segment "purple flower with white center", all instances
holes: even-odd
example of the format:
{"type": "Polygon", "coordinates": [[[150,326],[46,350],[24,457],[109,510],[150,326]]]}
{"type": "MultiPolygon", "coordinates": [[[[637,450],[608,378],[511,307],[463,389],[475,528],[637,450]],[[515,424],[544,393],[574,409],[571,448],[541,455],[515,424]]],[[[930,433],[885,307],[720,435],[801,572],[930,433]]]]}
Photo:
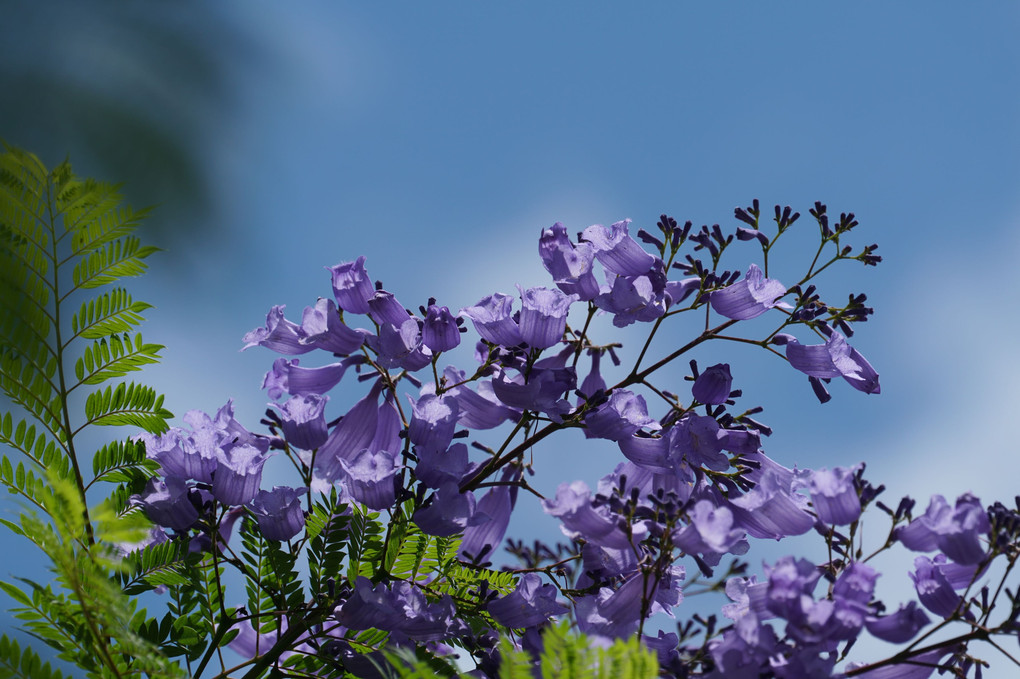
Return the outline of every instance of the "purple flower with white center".
{"type": "Polygon", "coordinates": [[[460,344],[460,329],[456,322],[456,319],[446,306],[439,307],[432,303],[427,309],[422,332],[423,343],[434,353],[451,350],[460,344]]]}
{"type": "Polygon", "coordinates": [[[716,507],[710,500],[699,500],[688,512],[690,523],[674,533],[672,540],[675,545],[687,553],[701,556],[708,565],[713,566],[718,564],[722,555],[727,553],[744,554],[749,548],[745,531],[734,526],[733,512],[725,507],[716,507]]]}
{"type": "Polygon", "coordinates": [[[248,504],[255,496],[261,483],[262,469],[268,458],[265,450],[250,444],[246,443],[232,446],[219,454],[217,467],[213,475],[212,486],[213,496],[224,505],[234,506],[248,504]]]}
{"type": "Polygon", "coordinates": [[[957,594],[944,569],[947,561],[943,555],[938,555],[934,561],[925,556],[920,556],[914,559],[915,570],[908,573],[915,586],[920,602],[931,612],[943,618],[947,618],[955,612],[962,602],[962,597],[957,594]]]}
{"type": "Polygon", "coordinates": [[[752,537],[778,539],[807,532],[815,524],[815,519],[805,511],[806,498],[792,492],[790,480],[773,470],[768,470],[758,481],[755,487],[746,494],[729,500],[732,509],[738,525],[746,529],[752,537]]]}
{"type": "Polygon", "coordinates": [[[310,352],[314,347],[300,343],[303,336],[300,326],[284,318],[284,305],[272,306],[267,316],[265,327],[253,329],[241,339],[245,344],[241,351],[254,346],[262,346],[285,355],[296,355],[310,352]]]}
{"type": "Polygon", "coordinates": [[[280,410],[281,425],[285,439],[291,445],[304,450],[314,450],[323,444],[328,437],[327,425],[325,419],[324,410],[329,397],[315,394],[311,394],[303,396],[293,396],[281,406],[274,404],[269,404],[280,410]]]}
{"type": "Polygon", "coordinates": [[[364,343],[365,335],[361,332],[350,328],[342,322],[336,304],[331,300],[320,298],[314,307],[305,307],[302,318],[300,343],[337,354],[345,355],[354,352],[364,343]]]}
{"type": "Polygon", "coordinates": [[[880,394],[879,377],[870,364],[854,349],[847,343],[845,338],[837,331],[832,331],[824,345],[803,345],[790,335],[782,334],[773,338],[773,343],[779,345],[786,344],[786,357],[793,367],[811,377],[822,379],[827,378],[842,377],[855,389],[870,394],[880,394]]]}
{"type": "Polygon", "coordinates": [[[626,219],[608,226],[594,225],[587,227],[582,234],[582,240],[591,244],[597,258],[606,270],[620,276],[638,276],[646,273],[656,262],[658,258],[644,250],[629,234],[628,226],[631,220],[626,219]]]}
{"type": "Polygon", "coordinates": [[[434,394],[424,394],[417,401],[411,400],[412,416],[408,431],[408,437],[413,445],[440,452],[450,446],[458,420],[459,406],[456,398],[449,394],[438,396],[434,394]]]}
{"type": "Polygon", "coordinates": [[[635,276],[615,276],[607,274],[608,289],[597,296],[594,301],[598,308],[613,315],[613,326],[618,327],[625,327],[637,321],[642,322],[654,321],[665,313],[666,308],[664,292],[665,288],[665,279],[660,271],[656,270],[652,273],[635,276]]]}
{"type": "Polygon", "coordinates": [[[517,323],[513,318],[512,308],[513,304],[513,297],[502,293],[495,293],[484,298],[475,306],[461,309],[460,314],[470,319],[479,335],[485,340],[493,344],[509,347],[520,345],[524,341],[517,323]]]}
{"type": "Polygon", "coordinates": [[[940,550],[956,563],[972,565],[981,562],[987,555],[987,549],[982,543],[982,538],[990,533],[990,525],[987,513],[977,498],[969,494],[964,494],[957,499],[955,508],[951,508],[943,496],[934,494],[924,515],[915,519],[908,525],[897,528],[896,537],[909,549],[916,551],[940,550]]]}
{"type": "Polygon", "coordinates": [[[830,525],[849,525],[858,519],[862,510],[854,481],[856,472],[860,469],[860,465],[849,468],[837,467],[831,470],[823,469],[811,471],[808,481],[808,486],[815,511],[821,521],[830,525]]]}
{"type": "Polygon", "coordinates": [[[713,405],[720,405],[726,402],[732,388],[732,378],[729,364],[717,364],[709,367],[696,378],[692,387],[692,393],[695,399],[704,404],[713,405]]]}
{"type": "Polygon", "coordinates": [[[570,305],[579,298],[575,295],[568,295],[559,290],[537,287],[524,290],[518,286],[522,300],[522,310],[520,315],[519,328],[523,342],[533,348],[544,349],[555,345],[561,340],[566,326],[566,321],[570,305]]]}
{"type": "Polygon", "coordinates": [[[195,523],[200,515],[189,497],[189,488],[185,481],[178,478],[171,477],[164,480],[155,477],[148,481],[144,492],[131,498],[134,503],[142,507],[150,520],[159,525],[179,531],[188,531],[195,523]]]}
{"type": "Polygon", "coordinates": [[[339,463],[343,471],[345,484],[351,497],[370,509],[379,510],[389,508],[394,504],[396,497],[397,474],[401,468],[393,454],[384,450],[375,451],[364,448],[350,460],[340,458],[339,463]]]}
{"type": "Polygon", "coordinates": [[[566,233],[566,229],[562,223],[557,222],[550,228],[542,231],[539,243],[539,252],[544,266],[552,276],[558,288],[568,294],[575,294],[580,301],[592,300],[599,292],[599,287],[592,270],[595,253],[590,243],[572,244],[566,233]]]}
{"type": "Polygon", "coordinates": [[[344,262],[326,269],[331,272],[333,292],[338,306],[345,311],[358,314],[367,314],[369,310],[368,301],[376,292],[364,266],[366,257],[362,256],[353,262],[344,262]]]}
{"type": "Polygon", "coordinates": [[[284,392],[294,396],[314,394],[324,394],[338,384],[350,365],[360,363],[364,360],[360,356],[347,359],[340,362],[314,368],[307,368],[299,365],[300,359],[278,359],[274,362],[271,370],[266,373],[262,385],[271,399],[279,399],[284,392]]]}
{"type": "Polygon", "coordinates": [[[537,573],[528,573],[523,576],[514,591],[508,595],[489,603],[486,609],[499,624],[512,629],[520,629],[539,625],[547,621],[550,617],[567,612],[567,607],[556,600],[557,590],[552,584],[544,583],[537,573]]]}
{"type": "Polygon", "coordinates": [[[250,504],[250,508],[258,523],[261,532],[266,539],[284,541],[290,540],[302,530],[305,522],[300,498],[308,488],[295,488],[284,486],[276,486],[271,491],[259,490],[250,504]]]}
{"type": "Polygon", "coordinates": [[[456,483],[449,482],[442,485],[421,508],[415,511],[412,519],[424,533],[444,538],[461,532],[470,524],[476,509],[476,502],[472,492],[461,493],[456,483]]]}
{"type": "Polygon", "coordinates": [[[630,540],[614,520],[605,515],[605,507],[596,508],[592,505],[590,488],[582,481],[575,481],[571,483],[561,483],[553,500],[542,500],[543,509],[547,514],[559,518],[562,523],[561,530],[569,537],[580,536],[589,542],[617,549],[631,548],[630,540]]]}
{"type": "Polygon", "coordinates": [[[776,302],[786,293],[786,289],[778,280],[766,278],[760,268],[756,264],[751,264],[744,279],[710,294],[709,299],[712,308],[721,315],[734,320],[748,320],[759,316],[775,306],[783,306],[776,302]]]}
{"type": "Polygon", "coordinates": [[[881,617],[870,616],[865,619],[865,626],[871,635],[891,643],[902,644],[913,638],[922,628],[930,623],[930,618],[917,606],[917,602],[911,601],[905,605],[901,605],[897,611],[889,615],[881,617]]]}
{"type": "Polygon", "coordinates": [[[638,429],[645,428],[656,430],[661,428],[657,420],[648,416],[646,403],[643,397],[626,390],[615,390],[606,401],[585,416],[585,438],[601,438],[616,441],[631,437],[638,429]]]}
{"type": "Polygon", "coordinates": [[[315,459],[315,471],[327,481],[332,482],[341,476],[341,459],[352,461],[360,451],[366,449],[375,436],[379,414],[378,399],[382,386],[377,382],[366,396],[359,400],[331,431],[326,441],[320,446],[315,459]]]}
{"type": "Polygon", "coordinates": [[[603,587],[587,606],[580,604],[583,599],[577,601],[578,625],[582,632],[620,638],[632,634],[637,628],[641,618],[643,602],[647,600],[651,604],[646,612],[649,616],[659,612],[664,612],[672,616],[672,609],[683,599],[681,586],[686,574],[683,566],[673,566],[660,578],[646,578],[640,573],[634,574],[614,591],[603,587]],[[590,609],[594,602],[594,610],[590,609]]]}

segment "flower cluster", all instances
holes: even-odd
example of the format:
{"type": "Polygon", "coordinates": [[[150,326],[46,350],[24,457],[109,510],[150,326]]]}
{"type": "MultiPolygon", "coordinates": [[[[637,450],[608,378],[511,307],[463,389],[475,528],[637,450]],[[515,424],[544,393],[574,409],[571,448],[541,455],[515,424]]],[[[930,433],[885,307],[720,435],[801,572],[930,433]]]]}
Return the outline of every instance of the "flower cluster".
{"type": "MultiPolygon", "coordinates": [[[[541,632],[551,619],[568,614],[588,636],[607,640],[639,634],[657,654],[664,672],[719,677],[821,677],[835,675],[840,654],[864,632],[899,644],[913,639],[931,620],[912,600],[887,615],[873,594],[878,573],[854,551],[862,512],[880,492],[863,479],[863,466],[817,470],[789,469],[766,455],[761,442],[772,430],[752,417],[762,409],[739,410],[731,365],[692,366],[689,387],[653,384],[656,372],[707,341],[735,339],[725,332],[739,322],[775,314],[777,326],[762,337],[739,338],[769,351],[806,376],[821,402],[831,398],[826,385],[837,376],[868,395],[880,392],[878,373],[846,339],[870,313],[859,294],[844,308],[824,304],[810,282],[825,266],[814,267],[790,287],[768,274],[769,249],[800,215],[776,209],[777,234],[769,238],[758,226],[758,202],[735,213],[746,226],[727,236],[718,225],[695,230],[663,215],[657,236],[641,229],[634,239],[628,220],[585,228],[574,241],[560,222],[541,232],[538,252],[554,286],[518,287],[518,295],[496,292],[457,312],[430,299],[414,313],[369,276],[364,257],[329,267],[333,296],[303,310],[300,323],[286,319],[284,307],[272,307],[264,325],[245,335],[245,348],[261,346],[282,354],[266,375],[268,437],[251,434],[234,420],[229,404],[213,417],[191,412],[185,419],[192,429],[143,438],[162,474],[136,499],[153,521],[182,535],[214,523],[215,509],[243,508],[266,541],[288,541],[307,529],[298,546],[321,551],[333,525],[360,525],[345,568],[317,574],[320,617],[312,624],[291,613],[273,630],[298,629],[286,652],[340,643],[349,651],[363,630],[380,630],[391,645],[417,644],[442,657],[453,640],[474,653],[480,675],[492,675],[499,659],[488,640],[514,629],[523,648],[541,649],[541,632]],[[644,634],[649,617],[679,611],[690,570],[707,579],[722,562],[747,553],[753,538],[776,540],[813,530],[825,536],[833,558],[824,565],[787,557],[766,568],[763,579],[739,576],[726,580],[728,626],[716,635],[710,622],[700,647],[684,643],[682,633],[644,634]],[[547,498],[528,482],[534,470],[527,454],[537,443],[567,428],[581,428],[585,436],[614,442],[622,461],[592,489],[581,481],[563,483],[547,498]],[[536,547],[509,583],[491,569],[522,491],[540,496],[544,512],[558,520],[569,544],[556,550],[536,547]],[[603,358],[619,366],[618,344],[596,343],[589,334],[593,317],[607,315],[615,328],[646,323],[650,335],[634,366],[615,381],[603,374],[603,358]],[[644,362],[654,334],[673,316],[697,310],[707,321],[698,336],[654,362],[644,362]],[[284,452],[306,487],[260,490],[261,470],[271,450],[284,452]],[[744,272],[722,270],[719,262],[735,239],[761,245],[762,267],[752,263],[744,272]],[[473,367],[440,364],[460,343],[470,323],[477,334],[473,367]],[[364,396],[333,416],[325,414],[344,378],[364,385],[364,396]],[[330,359],[313,367],[294,357],[318,350],[330,359]],[[384,531],[371,535],[375,513],[388,512],[384,531]]],[[[971,610],[965,595],[995,554],[992,522],[975,498],[964,495],[952,508],[940,496],[913,521],[907,507],[893,513],[894,539],[910,550],[940,553],[918,557],[912,578],[921,606],[944,621],[971,610]]],[[[851,214],[831,229],[824,205],[815,205],[823,246],[834,245],[833,259],[878,263],[872,245],[857,255],[839,242],[857,223],[851,214]]],[[[855,666],[862,676],[884,677],[884,667],[855,666]]],[[[932,667],[953,648],[927,658],[932,667]]],[[[887,666],[913,661],[910,653],[887,666]]]]}

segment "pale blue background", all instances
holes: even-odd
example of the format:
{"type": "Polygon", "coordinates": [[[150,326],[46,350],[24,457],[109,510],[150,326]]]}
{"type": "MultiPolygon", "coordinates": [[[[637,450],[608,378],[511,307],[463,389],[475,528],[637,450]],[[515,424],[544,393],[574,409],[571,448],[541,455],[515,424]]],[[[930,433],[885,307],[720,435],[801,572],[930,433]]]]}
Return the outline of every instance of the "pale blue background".
{"type": "MultiPolygon", "coordinates": [[[[834,213],[855,211],[862,224],[849,240],[858,247],[877,241],[884,262],[876,269],[846,265],[823,280],[822,291],[836,304],[863,290],[878,313],[852,340],[881,373],[883,395],[868,397],[835,383],[832,402],[819,406],[803,377],[778,360],[734,345],[697,355],[702,361],[729,360],[747,406],[761,403],[775,432],[765,451],[785,465],[826,466],[868,462],[869,477],[888,486],[887,504],[906,494],[976,492],[987,502],[1016,495],[1017,318],[1020,203],[1020,9],[1015,3],[729,3],[713,7],[682,3],[357,3],[232,3],[212,9],[198,4],[163,4],[131,13],[115,3],[92,3],[99,16],[20,8],[27,32],[4,26],[7,73],[35,72],[50,89],[47,98],[14,77],[0,117],[0,137],[41,153],[50,165],[69,153],[79,172],[125,181],[133,203],[166,202],[151,224],[165,248],[137,295],[155,304],[145,336],[168,346],[164,363],[147,374],[178,415],[191,408],[213,410],[232,397],[242,420],[255,427],[266,401],[258,386],[273,357],[268,351],[237,352],[242,334],[261,323],[270,305],[286,303],[292,317],[331,289],[324,266],[366,254],[370,273],[413,309],[433,295],[452,308],[470,305],[487,293],[547,283],[535,249],[539,230],[561,220],[571,232],[628,217],[650,229],[660,213],[732,228],[735,205],[788,203],[805,215],[775,273],[792,280],[816,234],[807,210],[819,199],[834,213]],[[68,85],[109,95],[170,142],[97,146],[95,128],[78,128],[68,85]],[[140,14],[172,38],[147,41],[140,14]],[[185,169],[171,176],[171,160],[185,169]]],[[[566,478],[593,482],[620,458],[609,445],[588,447],[569,437],[533,452],[545,491],[566,478]]],[[[511,532],[555,539],[557,531],[529,501],[511,532]]],[[[883,585],[897,598],[911,597],[905,575],[889,572],[883,585]]],[[[748,246],[729,261],[737,269],[756,259],[748,246]]],[[[689,336],[681,325],[669,341],[682,344],[689,336]]],[[[20,561],[7,559],[3,570],[22,573],[20,561]]],[[[354,397],[341,389],[333,399],[338,407],[354,397]]],[[[887,527],[876,515],[874,536],[887,527]]]]}

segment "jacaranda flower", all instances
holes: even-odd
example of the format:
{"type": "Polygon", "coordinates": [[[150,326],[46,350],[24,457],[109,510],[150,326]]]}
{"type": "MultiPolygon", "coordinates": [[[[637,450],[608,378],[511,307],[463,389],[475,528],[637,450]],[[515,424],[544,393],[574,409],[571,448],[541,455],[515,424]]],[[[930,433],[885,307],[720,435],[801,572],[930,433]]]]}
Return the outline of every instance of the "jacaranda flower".
{"type": "Polygon", "coordinates": [[[748,320],[759,316],[779,304],[778,300],[786,293],[786,289],[778,280],[766,278],[758,266],[751,264],[744,279],[710,294],[709,299],[712,308],[721,315],[734,320],[748,320]]]}

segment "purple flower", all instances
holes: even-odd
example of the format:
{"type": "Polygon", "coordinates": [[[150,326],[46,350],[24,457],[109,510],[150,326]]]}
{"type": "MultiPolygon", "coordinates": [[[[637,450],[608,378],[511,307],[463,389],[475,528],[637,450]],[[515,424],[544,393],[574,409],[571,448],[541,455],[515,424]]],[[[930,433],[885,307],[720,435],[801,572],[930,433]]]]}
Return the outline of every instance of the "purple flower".
{"type": "MultiPolygon", "coordinates": [[[[462,384],[448,389],[446,393],[456,398],[459,408],[459,424],[470,429],[489,429],[497,426],[515,415],[515,411],[500,402],[494,392],[491,382],[478,382],[477,392],[472,390],[468,385],[462,384]]],[[[457,384],[466,380],[466,374],[450,366],[443,372],[448,384],[457,384]]]]}
{"type": "Polygon", "coordinates": [[[213,475],[212,488],[213,496],[220,502],[226,505],[245,505],[254,498],[261,482],[263,467],[268,458],[265,450],[248,443],[235,445],[220,453],[216,470],[213,475]]]}
{"type": "Polygon", "coordinates": [[[562,530],[569,536],[580,536],[589,542],[617,549],[631,548],[630,541],[615,520],[605,515],[606,510],[605,505],[596,509],[591,503],[591,493],[587,485],[582,480],[569,483],[561,483],[553,500],[542,500],[544,512],[560,519],[563,525],[562,530]]]}
{"type": "Polygon", "coordinates": [[[786,293],[786,288],[777,280],[765,278],[760,268],[754,264],[751,264],[744,279],[720,290],[713,291],[708,298],[712,308],[721,315],[734,320],[747,320],[759,316],[777,305],[777,300],[786,293]]]}
{"type": "Polygon", "coordinates": [[[320,446],[326,441],[328,434],[324,411],[328,397],[315,394],[310,394],[303,396],[294,396],[281,406],[270,404],[280,410],[281,425],[284,436],[288,443],[298,448],[306,450],[314,450],[320,446]]]}
{"type": "Polygon", "coordinates": [[[422,344],[421,328],[418,319],[408,317],[399,327],[389,323],[381,323],[378,338],[369,338],[369,346],[379,353],[378,362],[381,366],[388,368],[400,367],[412,372],[427,366],[431,360],[431,351],[422,344]]]}
{"type": "Polygon", "coordinates": [[[723,448],[723,439],[720,426],[716,420],[711,417],[692,414],[687,414],[674,428],[673,443],[693,467],[703,466],[714,471],[724,471],[729,468],[729,460],[726,455],[721,452],[723,448]]]}
{"type": "Polygon", "coordinates": [[[304,526],[304,516],[301,504],[301,495],[308,489],[277,486],[270,491],[260,490],[250,504],[250,508],[257,521],[261,532],[266,539],[281,541],[289,540],[300,532],[304,526]]]}
{"type": "Polygon", "coordinates": [[[582,232],[582,240],[592,244],[596,257],[607,270],[619,276],[638,276],[646,273],[655,263],[657,258],[643,249],[628,233],[628,226],[631,220],[627,219],[606,227],[602,225],[591,225],[582,232]]]}
{"type": "Polygon", "coordinates": [[[728,399],[732,386],[732,378],[729,364],[718,364],[709,367],[696,378],[692,388],[692,393],[695,399],[704,404],[713,405],[721,405],[728,399]]]}
{"type": "Polygon", "coordinates": [[[242,351],[253,346],[262,346],[285,355],[295,355],[310,352],[315,347],[301,343],[303,335],[300,327],[284,318],[285,305],[272,306],[267,316],[265,328],[255,328],[245,335],[242,340],[245,344],[242,351]]]}
{"type": "Polygon", "coordinates": [[[380,510],[392,507],[396,498],[396,476],[401,467],[392,453],[385,450],[374,451],[367,449],[363,449],[349,461],[343,458],[339,459],[348,491],[353,498],[371,509],[380,510]]]}
{"type": "Polygon", "coordinates": [[[879,377],[870,364],[854,349],[848,345],[842,334],[832,330],[826,343],[821,345],[801,345],[798,340],[787,334],[778,335],[773,339],[773,343],[787,345],[786,354],[791,366],[812,377],[819,378],[843,377],[854,388],[869,394],[880,393],[879,377]]]}
{"type": "Polygon", "coordinates": [[[738,524],[746,529],[751,536],[758,538],[769,538],[776,539],[805,533],[814,525],[815,519],[802,508],[807,499],[798,494],[792,493],[792,478],[787,478],[780,472],[770,469],[763,474],[752,490],[741,496],[729,500],[738,524]]]}
{"type": "Polygon", "coordinates": [[[375,289],[367,274],[364,264],[366,258],[362,256],[353,262],[343,262],[332,267],[325,267],[331,272],[334,295],[338,306],[345,311],[358,314],[365,314],[369,312],[368,300],[374,296],[375,289]]]}
{"type": "Polygon", "coordinates": [[[132,496],[132,500],[138,505],[142,506],[147,516],[156,524],[179,531],[188,531],[198,519],[198,511],[189,498],[189,488],[185,481],[178,478],[171,477],[164,480],[155,477],[148,481],[144,492],[140,495],[132,496]]]}
{"type": "Polygon", "coordinates": [[[746,553],[749,547],[744,530],[734,526],[733,512],[725,507],[717,507],[709,500],[699,500],[688,512],[690,523],[673,534],[673,543],[687,553],[701,556],[709,566],[718,564],[721,556],[727,553],[740,554],[746,553]]]}
{"type": "Polygon", "coordinates": [[[549,229],[543,230],[539,243],[539,252],[544,266],[552,276],[558,288],[568,294],[577,295],[578,300],[585,301],[593,299],[599,292],[599,286],[592,271],[592,266],[595,255],[593,247],[588,243],[573,244],[567,236],[563,223],[557,222],[549,229]]]}
{"type": "Polygon", "coordinates": [[[380,325],[388,324],[399,327],[409,319],[415,318],[396,298],[392,293],[384,290],[376,290],[369,299],[368,304],[370,309],[369,316],[380,325]]]}
{"type": "Polygon", "coordinates": [[[434,353],[451,350],[460,344],[460,329],[456,322],[456,319],[446,306],[440,307],[432,304],[427,309],[422,332],[423,343],[434,353]]]}
{"type": "Polygon", "coordinates": [[[980,538],[990,533],[989,517],[977,498],[967,493],[959,497],[954,508],[950,507],[943,496],[934,494],[924,515],[897,529],[896,536],[908,549],[915,551],[930,551],[939,549],[955,562],[961,564],[976,564],[986,557],[987,551],[980,538]]]}
{"type": "Polygon", "coordinates": [[[660,270],[656,269],[648,273],[635,276],[616,276],[607,273],[607,283],[611,283],[608,289],[597,296],[594,301],[598,308],[614,315],[613,321],[614,327],[625,327],[636,321],[650,322],[664,315],[666,309],[665,298],[665,278],[660,270]]]}
{"type": "Polygon", "coordinates": [[[475,513],[476,505],[473,493],[469,492],[461,493],[456,483],[448,482],[440,487],[422,507],[414,512],[413,521],[427,534],[444,537],[463,532],[470,522],[475,513]]]}
{"type": "Polygon", "coordinates": [[[507,628],[520,629],[540,625],[553,616],[567,612],[567,607],[556,601],[557,589],[552,585],[547,583],[543,584],[540,576],[534,573],[528,573],[523,576],[512,593],[489,603],[487,609],[496,621],[507,628]]]}
{"type": "MultiPolygon", "coordinates": [[[[473,520],[463,531],[463,537],[458,548],[458,556],[480,563],[495,554],[507,530],[516,498],[516,489],[505,485],[491,488],[476,504],[473,520]]],[[[503,480],[509,480],[519,472],[509,469],[503,480]]]]}
{"type": "MultiPolygon", "coordinates": [[[[953,614],[961,604],[962,598],[955,590],[954,585],[950,580],[946,571],[946,558],[942,555],[937,555],[934,561],[925,556],[920,556],[914,559],[915,570],[907,573],[915,585],[919,600],[929,611],[943,618],[947,618],[953,614]]],[[[963,587],[967,583],[956,583],[963,587]]]]}
{"type": "Polygon", "coordinates": [[[306,307],[303,313],[300,330],[302,335],[299,341],[302,345],[306,345],[334,353],[345,355],[354,352],[363,344],[365,337],[364,333],[347,327],[341,320],[336,304],[331,300],[320,298],[314,307],[306,307]]]}
{"type": "Polygon", "coordinates": [[[810,473],[808,486],[815,511],[822,522],[832,525],[847,525],[857,520],[861,513],[861,505],[854,482],[855,474],[860,466],[848,468],[838,467],[831,470],[825,469],[815,470],[810,473]]]}
{"type": "Polygon", "coordinates": [[[474,468],[469,461],[467,446],[462,443],[456,443],[446,448],[436,448],[425,447],[417,449],[418,463],[415,467],[414,472],[417,479],[430,488],[437,488],[448,482],[459,483],[474,468]]]}
{"type": "Polygon", "coordinates": [[[481,337],[490,343],[508,347],[520,345],[524,342],[519,327],[512,317],[513,297],[502,293],[495,293],[484,298],[475,306],[462,309],[460,314],[470,319],[481,337]]]}
{"type": "Polygon", "coordinates": [[[300,359],[287,359],[281,358],[274,361],[272,368],[264,377],[262,387],[270,398],[277,399],[284,393],[295,395],[324,394],[338,384],[349,366],[362,362],[362,357],[352,357],[336,363],[314,368],[306,368],[299,365],[300,359]]]}
{"type": "Polygon", "coordinates": [[[623,389],[612,392],[608,400],[585,416],[585,438],[601,438],[617,441],[631,437],[638,429],[645,428],[656,430],[661,428],[657,420],[648,416],[646,404],[643,397],[623,389]]]}
{"type": "Polygon", "coordinates": [[[869,633],[878,638],[891,643],[902,644],[913,638],[920,630],[930,622],[929,617],[917,606],[917,602],[911,601],[907,604],[902,606],[895,612],[884,617],[870,616],[865,619],[865,625],[869,633]]]}
{"type": "Polygon", "coordinates": [[[579,298],[575,295],[567,295],[559,290],[537,287],[524,290],[519,287],[522,303],[519,326],[522,339],[528,346],[540,349],[548,348],[558,343],[563,336],[570,305],[579,298]]]}
{"type": "Polygon", "coordinates": [[[509,377],[501,368],[492,379],[493,390],[498,399],[507,406],[524,410],[536,410],[555,416],[561,416],[570,409],[570,404],[562,396],[576,386],[576,373],[573,368],[562,368],[542,367],[540,360],[533,368],[527,378],[522,375],[509,377]]]}
{"type": "Polygon", "coordinates": [[[315,470],[321,477],[330,482],[337,480],[341,473],[341,459],[352,461],[357,453],[367,448],[375,435],[379,414],[378,398],[382,386],[377,382],[367,395],[357,402],[332,430],[327,439],[320,447],[315,458],[315,470]]]}
{"type": "Polygon", "coordinates": [[[392,630],[405,619],[404,603],[399,596],[394,594],[384,582],[373,586],[370,579],[359,575],[354,584],[354,591],[348,599],[336,609],[334,615],[337,621],[349,629],[360,630],[373,628],[385,630],[392,630]]]}
{"type": "Polygon", "coordinates": [[[424,394],[416,401],[411,400],[412,416],[408,431],[408,437],[414,445],[436,451],[445,450],[452,441],[458,419],[459,409],[457,400],[454,396],[447,394],[440,396],[433,394],[424,394]]]}

